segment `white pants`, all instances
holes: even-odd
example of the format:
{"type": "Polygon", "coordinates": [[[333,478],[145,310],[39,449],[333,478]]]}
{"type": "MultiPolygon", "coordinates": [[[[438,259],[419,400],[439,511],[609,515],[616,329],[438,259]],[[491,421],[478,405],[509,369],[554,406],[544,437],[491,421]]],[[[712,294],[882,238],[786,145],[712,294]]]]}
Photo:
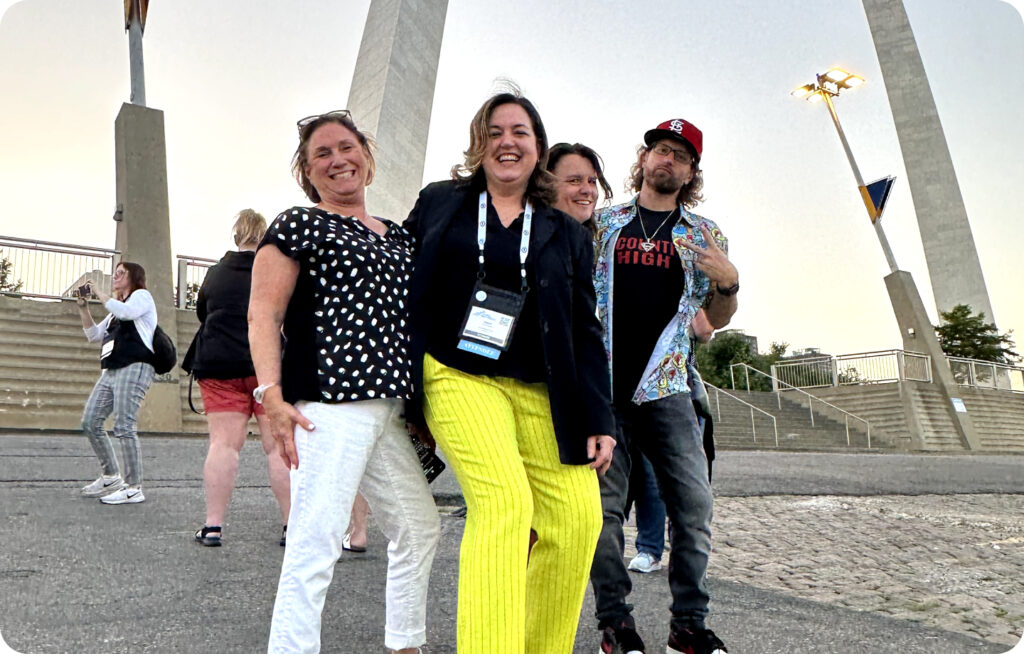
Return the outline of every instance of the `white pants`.
{"type": "MultiPolygon", "coordinates": [[[[393,398],[334,404],[300,402],[297,407],[316,427],[312,433],[296,427],[295,440],[300,465],[290,473],[291,509],[288,524],[288,537],[274,609],[268,648],[270,654],[320,651],[321,614],[336,563],[342,552],[342,544],[357,490],[363,494],[379,527],[389,540],[386,591],[386,622],[384,646],[395,650],[423,645],[426,639],[426,609],[428,582],[441,525],[430,490],[401,416],[402,402],[393,398]]],[[[331,649],[350,652],[354,643],[337,643],[331,649]]]]}

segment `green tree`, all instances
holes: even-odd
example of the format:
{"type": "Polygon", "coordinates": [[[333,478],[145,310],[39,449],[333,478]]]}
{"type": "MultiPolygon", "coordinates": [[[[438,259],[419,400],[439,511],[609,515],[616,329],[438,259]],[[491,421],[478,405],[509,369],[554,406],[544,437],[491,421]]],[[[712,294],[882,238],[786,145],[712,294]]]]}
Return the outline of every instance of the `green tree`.
{"type": "Polygon", "coordinates": [[[1012,336],[1012,330],[1000,335],[993,323],[986,323],[984,313],[973,314],[968,305],[958,304],[950,312],[939,312],[943,323],[935,327],[937,336],[943,351],[947,356],[967,358],[993,362],[1011,364],[1021,360],[1020,355],[1012,349],[1015,345],[1012,336]]]}
{"type": "Polygon", "coordinates": [[[0,292],[18,292],[24,284],[21,280],[15,281],[13,277],[13,264],[8,258],[0,256],[0,292]]]}
{"type": "MultiPolygon", "coordinates": [[[[721,388],[731,388],[730,366],[736,363],[745,363],[758,370],[770,375],[771,366],[781,359],[788,347],[786,343],[773,342],[766,354],[758,354],[751,351],[750,344],[740,335],[733,333],[724,333],[715,336],[710,343],[699,345],[696,352],[696,361],[698,370],[705,381],[721,388]]],[[[750,379],[750,390],[771,391],[771,382],[761,375],[751,374],[750,379]]],[[[742,382],[737,378],[737,384],[746,389],[746,377],[742,382]]]]}

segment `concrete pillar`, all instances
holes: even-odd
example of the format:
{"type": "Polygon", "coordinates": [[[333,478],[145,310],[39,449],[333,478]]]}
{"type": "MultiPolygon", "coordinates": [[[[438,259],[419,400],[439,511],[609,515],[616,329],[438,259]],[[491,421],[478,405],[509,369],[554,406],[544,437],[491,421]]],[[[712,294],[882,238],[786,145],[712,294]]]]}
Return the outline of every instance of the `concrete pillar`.
{"type": "Polygon", "coordinates": [[[424,161],[439,56],[447,9],[447,0],[371,0],[347,105],[360,129],[371,133],[377,141],[376,176],[367,193],[368,210],[373,214],[400,222],[406,218],[422,185],[424,161]]]}
{"type": "MultiPolygon", "coordinates": [[[[927,322],[927,315],[917,288],[910,273],[905,271],[897,271],[884,278],[903,340],[903,350],[919,352],[931,356],[932,381],[941,391],[947,412],[962,442],[967,449],[976,450],[981,449],[981,442],[968,412],[956,410],[963,407],[959,385],[955,382],[939,343],[933,326],[927,322]]],[[[917,449],[924,449],[919,418],[927,408],[912,405],[917,402],[913,393],[904,393],[901,385],[905,410],[911,432],[912,442],[917,449]]]]}
{"type": "MultiPolygon", "coordinates": [[[[120,251],[123,260],[139,263],[146,269],[148,289],[155,299],[159,323],[173,341],[177,343],[177,325],[173,291],[166,162],[166,149],[162,111],[126,103],[122,106],[115,122],[116,192],[118,210],[115,248],[120,251]]],[[[160,377],[147,394],[139,419],[139,430],[144,431],[181,431],[181,401],[178,380],[178,368],[169,373],[160,377]]]]}
{"type": "Polygon", "coordinates": [[[902,0],[862,0],[874,42],[903,156],[923,244],[936,306],[940,312],[951,310],[956,304],[968,304],[974,312],[983,312],[987,322],[995,322],[974,240],[940,121],[921,58],[902,0]]]}

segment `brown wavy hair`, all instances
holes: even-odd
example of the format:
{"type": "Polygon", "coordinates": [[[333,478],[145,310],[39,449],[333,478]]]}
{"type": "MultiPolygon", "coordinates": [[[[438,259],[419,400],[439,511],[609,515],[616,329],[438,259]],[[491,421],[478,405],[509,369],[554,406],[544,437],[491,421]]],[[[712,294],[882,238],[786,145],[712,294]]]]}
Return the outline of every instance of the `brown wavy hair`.
{"type": "Polygon", "coordinates": [[[122,261],[117,264],[124,269],[128,275],[129,289],[125,299],[138,289],[146,289],[146,273],[144,267],[137,263],[122,261]]]}
{"type": "Polygon", "coordinates": [[[528,182],[526,196],[533,200],[552,206],[557,197],[554,177],[546,168],[548,153],[548,142],[545,128],[538,112],[532,102],[523,96],[517,88],[491,96],[479,109],[470,123],[470,146],[464,153],[464,162],[456,165],[451,169],[451,177],[457,181],[482,189],[486,186],[482,164],[488,142],[488,127],[494,112],[498,107],[508,104],[516,104],[524,109],[531,121],[538,152],[538,162],[528,182]]]}
{"type": "Polygon", "coordinates": [[[373,153],[375,146],[373,139],[367,134],[359,130],[350,116],[339,112],[331,112],[319,116],[299,126],[299,143],[292,159],[291,170],[298,184],[310,201],[317,203],[321,202],[321,197],[306,174],[305,169],[308,164],[308,147],[311,136],[320,127],[329,123],[335,123],[344,127],[353,133],[361,145],[369,163],[369,174],[365,185],[369,186],[374,177],[376,168],[373,153]]]}
{"type": "Polygon", "coordinates": [[[606,201],[613,197],[613,191],[603,172],[603,161],[596,151],[589,147],[579,143],[570,144],[562,142],[551,146],[548,155],[546,170],[553,172],[559,160],[569,154],[575,154],[589,161],[597,174],[599,184],[605,196],[606,201]]]}
{"type": "MultiPolygon", "coordinates": [[[[690,182],[682,186],[677,196],[677,202],[687,209],[691,209],[704,199],[701,192],[703,188],[703,175],[699,165],[699,161],[690,144],[683,143],[693,158],[692,168],[693,176],[690,182]]],[[[626,181],[625,187],[627,192],[639,192],[643,184],[642,158],[644,153],[649,152],[651,148],[642,145],[637,148],[637,159],[630,169],[630,174],[626,181]]]]}

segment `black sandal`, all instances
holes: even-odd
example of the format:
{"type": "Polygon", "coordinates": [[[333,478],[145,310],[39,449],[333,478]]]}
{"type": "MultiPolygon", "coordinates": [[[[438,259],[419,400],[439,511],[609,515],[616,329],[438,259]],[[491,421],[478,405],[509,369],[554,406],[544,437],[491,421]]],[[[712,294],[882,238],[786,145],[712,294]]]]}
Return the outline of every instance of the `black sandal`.
{"type": "Polygon", "coordinates": [[[195,540],[204,546],[209,547],[217,547],[221,546],[221,526],[204,526],[195,532],[195,540]]]}

